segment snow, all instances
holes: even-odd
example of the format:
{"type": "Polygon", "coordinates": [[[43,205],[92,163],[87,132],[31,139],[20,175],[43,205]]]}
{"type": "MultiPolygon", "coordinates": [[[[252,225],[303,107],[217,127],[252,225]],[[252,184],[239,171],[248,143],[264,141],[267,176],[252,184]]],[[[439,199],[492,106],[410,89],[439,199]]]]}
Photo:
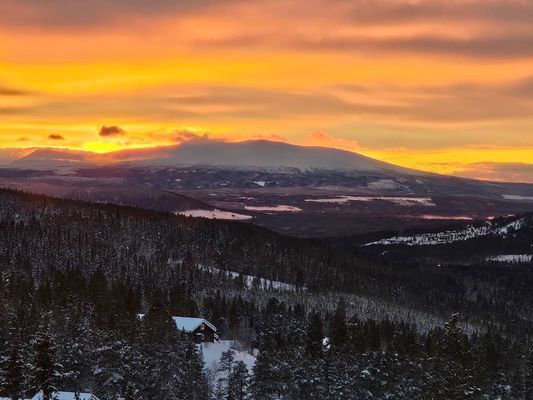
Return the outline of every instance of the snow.
{"type": "Polygon", "coordinates": [[[266,184],[266,182],[264,181],[254,181],[252,182],[259,186],[264,187],[266,184]]]}
{"type": "Polygon", "coordinates": [[[179,317],[173,316],[172,318],[175,323],[178,330],[190,333],[197,329],[200,325],[204,324],[208,326],[216,332],[217,328],[206,320],[202,318],[184,317],[179,317]]]}
{"type": "Polygon", "coordinates": [[[524,225],[525,221],[522,217],[498,227],[493,221],[488,221],[484,224],[480,226],[469,226],[461,230],[452,230],[435,233],[428,233],[411,236],[397,236],[365,244],[365,246],[376,245],[396,245],[419,246],[445,244],[469,240],[484,236],[492,235],[504,237],[508,236],[513,231],[518,230],[524,225]]]}
{"type": "Polygon", "coordinates": [[[202,343],[201,346],[204,362],[211,371],[216,371],[222,354],[231,349],[234,353],[234,361],[236,362],[243,361],[250,373],[251,373],[256,361],[256,357],[247,352],[236,350],[234,348],[236,344],[233,340],[222,340],[214,343],[202,343]]]}
{"type": "MultiPolygon", "coordinates": [[[[271,288],[275,290],[284,291],[296,291],[296,286],[292,284],[284,282],[277,281],[273,281],[268,279],[263,278],[259,278],[259,288],[262,289],[267,290],[271,288]]],[[[215,268],[207,268],[210,272],[215,273],[222,271],[227,273],[234,279],[240,276],[241,274],[239,272],[231,271],[225,271],[215,268]]],[[[252,288],[255,277],[250,275],[242,275],[245,284],[248,289],[252,288]]]]}
{"type": "Polygon", "coordinates": [[[423,197],[398,197],[376,196],[338,196],[340,197],[332,198],[306,199],[306,202],[324,203],[341,204],[345,204],[354,201],[361,202],[382,201],[386,201],[402,206],[416,206],[416,205],[428,207],[436,205],[431,198],[423,197]]]}
{"type": "Polygon", "coordinates": [[[231,220],[249,220],[253,218],[252,216],[241,214],[236,213],[228,211],[224,211],[216,209],[212,210],[197,209],[195,210],[191,210],[177,211],[176,214],[185,216],[190,217],[197,217],[210,219],[231,220]]]}
{"type": "Polygon", "coordinates": [[[532,262],[533,258],[533,255],[529,254],[521,254],[519,255],[499,255],[487,257],[486,261],[495,262],[508,263],[517,264],[524,263],[528,263],[532,262]]]}
{"type": "Polygon", "coordinates": [[[533,196],[529,196],[515,195],[504,194],[502,197],[507,200],[514,200],[521,201],[519,200],[526,201],[533,201],[533,196]]]}
{"type": "Polygon", "coordinates": [[[378,189],[389,190],[397,189],[402,186],[397,182],[391,179],[381,179],[377,181],[369,182],[367,185],[368,188],[374,189],[378,189]]]}
{"type": "MultiPolygon", "coordinates": [[[[75,398],[75,393],[73,392],[64,392],[60,391],[55,393],[54,392],[53,398],[57,400],[74,400],[75,398]]],[[[97,397],[89,393],[79,393],[79,396],[81,400],[98,400],[97,397]]],[[[41,391],[36,394],[35,394],[31,400],[42,400],[43,396],[43,395],[42,391],[41,391]]]]}
{"type": "Polygon", "coordinates": [[[424,214],[419,217],[416,218],[422,218],[420,219],[431,220],[473,220],[473,218],[469,216],[455,215],[440,215],[428,214],[424,214]]]}
{"type": "Polygon", "coordinates": [[[277,212],[298,212],[302,211],[302,209],[298,207],[286,205],[276,205],[274,206],[245,206],[245,209],[249,211],[256,211],[277,212]]]}

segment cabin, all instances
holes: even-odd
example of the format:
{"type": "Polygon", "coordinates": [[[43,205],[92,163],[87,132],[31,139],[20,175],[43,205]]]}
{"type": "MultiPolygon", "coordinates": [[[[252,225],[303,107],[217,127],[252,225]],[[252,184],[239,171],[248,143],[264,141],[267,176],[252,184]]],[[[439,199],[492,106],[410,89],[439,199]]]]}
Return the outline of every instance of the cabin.
{"type": "Polygon", "coordinates": [[[196,343],[201,343],[208,342],[212,343],[219,339],[216,327],[208,321],[202,318],[182,317],[174,316],[172,318],[178,330],[186,334],[191,335],[196,343]]]}
{"type": "MultiPolygon", "coordinates": [[[[173,316],[172,318],[178,331],[191,336],[197,344],[207,342],[212,343],[219,340],[216,327],[208,321],[206,319],[194,317],[187,317],[173,316]]],[[[146,314],[137,314],[137,317],[142,321],[146,314]]]]}
{"type": "MultiPolygon", "coordinates": [[[[90,393],[86,393],[80,392],[79,393],[73,392],[69,392],[60,391],[53,393],[52,398],[56,400],[100,400],[96,396],[90,393]]],[[[43,400],[43,393],[44,392],[40,391],[31,398],[31,400],[43,400]]]]}

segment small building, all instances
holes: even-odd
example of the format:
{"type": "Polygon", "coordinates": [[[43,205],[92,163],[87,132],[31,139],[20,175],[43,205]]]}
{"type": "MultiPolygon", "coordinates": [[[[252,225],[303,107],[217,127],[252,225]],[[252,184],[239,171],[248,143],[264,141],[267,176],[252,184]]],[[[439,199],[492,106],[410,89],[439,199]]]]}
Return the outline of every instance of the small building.
{"type": "MultiPolygon", "coordinates": [[[[53,393],[52,398],[56,400],[99,400],[96,396],[90,393],[77,392],[69,392],[60,391],[53,393]]],[[[41,391],[33,396],[31,400],[43,400],[43,392],[41,391]]]]}
{"type": "Polygon", "coordinates": [[[175,323],[178,330],[193,336],[196,343],[208,342],[212,343],[219,339],[216,327],[208,321],[202,318],[184,317],[180,317],[174,316],[172,318],[175,323]]]}

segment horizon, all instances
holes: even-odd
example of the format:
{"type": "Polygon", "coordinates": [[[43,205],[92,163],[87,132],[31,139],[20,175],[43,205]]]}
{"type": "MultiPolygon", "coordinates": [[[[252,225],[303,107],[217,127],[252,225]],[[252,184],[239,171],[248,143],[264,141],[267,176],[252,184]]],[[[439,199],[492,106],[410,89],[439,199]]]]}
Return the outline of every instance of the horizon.
{"type": "MultiPolygon", "coordinates": [[[[448,173],[440,171],[424,170],[377,158],[362,151],[351,150],[338,147],[332,147],[319,144],[300,144],[287,141],[268,139],[247,139],[232,141],[221,139],[211,139],[205,138],[194,138],[176,143],[160,145],[150,145],[98,151],[81,148],[73,148],[66,146],[41,146],[10,148],[0,148],[0,166],[4,166],[8,165],[12,162],[29,156],[39,150],[46,150],[69,151],[76,152],[98,156],[104,156],[122,152],[123,151],[133,151],[154,150],[178,147],[191,143],[216,143],[235,144],[247,142],[258,142],[262,141],[266,142],[283,144],[298,147],[318,148],[341,151],[370,158],[374,160],[390,164],[393,166],[406,168],[423,173],[434,173],[440,175],[471,179],[482,181],[495,182],[523,183],[526,184],[533,183],[533,175],[530,176],[528,171],[523,175],[506,177],[486,175],[474,176],[468,174],[454,173],[448,173]],[[2,157],[1,150],[16,151],[15,155],[7,156],[2,157]]],[[[107,164],[104,158],[100,160],[102,165],[107,164]]],[[[114,164],[111,159],[108,164],[114,164]]],[[[523,164],[527,169],[528,164],[523,164]]]]}

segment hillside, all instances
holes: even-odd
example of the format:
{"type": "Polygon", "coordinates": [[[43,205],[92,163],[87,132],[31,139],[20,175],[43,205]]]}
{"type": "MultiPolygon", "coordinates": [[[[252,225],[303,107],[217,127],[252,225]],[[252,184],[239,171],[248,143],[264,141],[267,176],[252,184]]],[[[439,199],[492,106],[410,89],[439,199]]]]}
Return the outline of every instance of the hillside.
{"type": "Polygon", "coordinates": [[[139,206],[161,211],[229,218],[241,214],[250,223],[295,236],[310,237],[343,236],[383,230],[400,230],[410,227],[430,229],[444,227],[455,221],[474,221],[531,211],[533,206],[533,185],[486,182],[425,173],[398,167],[351,152],[321,147],[296,146],[278,142],[252,141],[233,143],[202,140],[169,147],[128,150],[102,154],[61,149],[38,149],[0,168],[0,186],[61,197],[139,206]]]}
{"type": "MultiPolygon", "coordinates": [[[[240,390],[258,400],[266,398],[274,390],[279,398],[306,398],[309,378],[326,384],[312,387],[320,391],[316,399],[344,398],[349,399],[395,398],[448,398],[449,382],[458,370],[461,385],[472,385],[482,393],[505,393],[499,381],[511,386],[516,364],[520,366],[533,336],[533,314],[531,292],[533,274],[530,269],[512,268],[505,271],[412,267],[399,268],[339,250],[322,241],[290,238],[249,224],[190,218],[136,208],[57,199],[0,189],[0,311],[0,374],[6,377],[9,371],[20,371],[20,394],[33,389],[26,379],[36,367],[37,355],[47,356],[56,380],[64,390],[89,390],[106,400],[140,390],[150,398],[173,400],[176,390],[192,398],[208,399],[208,391],[240,390]],[[216,325],[223,341],[235,340],[241,350],[234,355],[224,354],[215,372],[207,375],[197,348],[177,329],[169,316],[202,316],[216,325]],[[461,359],[446,346],[450,340],[461,342],[461,359]],[[257,358],[251,372],[239,360],[253,360],[245,351],[252,351],[257,358]],[[479,356],[490,350],[498,356],[498,362],[479,356]],[[38,343],[52,343],[51,350],[42,350],[38,343]],[[500,375],[498,382],[489,377],[493,372],[500,375]],[[245,383],[236,387],[235,378],[245,383]],[[141,322],[138,313],[146,314],[141,322]]],[[[213,354],[204,352],[206,359],[213,363],[213,354]]],[[[0,395],[14,393],[9,389],[0,389],[0,395]]]]}

